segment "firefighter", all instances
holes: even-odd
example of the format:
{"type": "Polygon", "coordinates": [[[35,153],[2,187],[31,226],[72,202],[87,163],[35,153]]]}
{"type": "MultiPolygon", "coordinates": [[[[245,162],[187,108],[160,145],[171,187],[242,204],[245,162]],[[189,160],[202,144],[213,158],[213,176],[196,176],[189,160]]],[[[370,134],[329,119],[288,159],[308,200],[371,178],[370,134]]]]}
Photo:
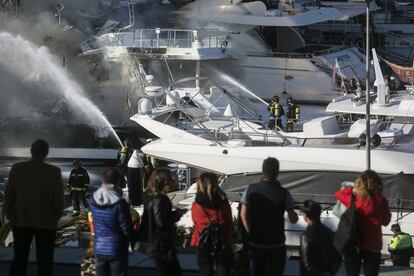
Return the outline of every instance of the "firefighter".
{"type": "Polygon", "coordinates": [[[126,180],[127,168],[128,162],[133,152],[133,151],[129,145],[129,141],[125,140],[123,145],[118,152],[117,159],[117,166],[121,172],[121,188],[124,188],[126,185],[126,180]]]}
{"type": "Polygon", "coordinates": [[[403,266],[410,267],[410,258],[412,254],[413,246],[412,239],[410,235],[406,233],[402,232],[399,224],[393,224],[391,227],[391,231],[393,232],[393,236],[389,245],[388,250],[391,255],[392,263],[393,261],[393,266],[403,266]]]}
{"type": "Polygon", "coordinates": [[[73,168],[70,174],[68,185],[69,185],[71,192],[72,203],[73,209],[73,214],[77,216],[80,212],[80,202],[82,202],[83,207],[87,210],[87,205],[86,201],[85,194],[90,182],[90,179],[87,171],[83,168],[80,159],[73,160],[73,168]]]}
{"type": "Polygon", "coordinates": [[[287,100],[287,106],[286,119],[286,123],[287,131],[293,131],[295,125],[300,119],[300,106],[296,104],[295,103],[292,97],[289,97],[287,100]]]}
{"type": "Polygon", "coordinates": [[[131,151],[127,141],[125,141],[123,146],[122,146],[118,152],[117,159],[119,167],[126,167],[128,162],[131,155],[131,151]]]}
{"type": "Polygon", "coordinates": [[[284,110],[282,106],[279,102],[279,98],[276,94],[272,99],[268,106],[269,116],[269,121],[268,126],[270,129],[274,129],[276,127],[277,130],[283,130],[282,121],[281,122],[281,117],[285,115],[284,110]]]}

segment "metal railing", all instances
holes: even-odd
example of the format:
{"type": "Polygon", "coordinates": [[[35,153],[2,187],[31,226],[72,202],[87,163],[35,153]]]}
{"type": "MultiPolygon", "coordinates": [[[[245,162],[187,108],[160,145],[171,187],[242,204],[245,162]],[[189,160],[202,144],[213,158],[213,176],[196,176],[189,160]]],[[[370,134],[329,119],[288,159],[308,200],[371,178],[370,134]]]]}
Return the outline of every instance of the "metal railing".
{"type": "Polygon", "coordinates": [[[334,47],[330,47],[329,49],[319,50],[314,51],[306,53],[300,53],[292,52],[288,53],[280,52],[268,52],[264,53],[258,52],[248,52],[247,54],[250,56],[256,56],[271,57],[292,58],[311,58],[341,51],[342,50],[349,48],[348,46],[338,46],[334,47]]]}
{"type": "Polygon", "coordinates": [[[157,28],[155,29],[138,29],[126,32],[121,31],[116,33],[102,35],[99,39],[104,45],[111,46],[120,46],[146,48],[191,48],[195,46],[198,48],[225,48],[226,46],[224,42],[223,33],[217,29],[202,29],[198,30],[180,29],[163,29],[157,28]]]}
{"type": "MultiPolygon", "coordinates": [[[[191,82],[197,80],[202,81],[206,81],[205,87],[209,85],[213,85],[219,89],[223,94],[229,98],[243,110],[247,115],[252,118],[247,121],[254,123],[265,125],[261,118],[260,114],[259,114],[247,106],[229,91],[216,81],[205,77],[189,77],[177,81],[172,84],[166,89],[166,93],[174,102],[178,109],[205,134],[213,141],[214,141],[219,145],[224,146],[224,141],[230,139],[222,139],[223,137],[227,137],[233,133],[230,131],[226,131],[218,129],[213,131],[207,128],[203,123],[207,117],[206,116],[198,118],[191,115],[191,112],[177,99],[173,96],[170,92],[173,88],[179,84],[186,82],[191,82]]],[[[267,133],[258,132],[257,130],[247,123],[243,125],[252,131],[243,131],[244,134],[253,136],[258,136],[263,137],[263,142],[268,142],[270,136],[274,136],[276,138],[284,138],[278,133],[269,133],[267,128],[265,127],[267,133]]],[[[236,120],[245,120],[240,118],[236,118],[236,120]]],[[[193,99],[198,93],[192,97],[193,99]]],[[[230,122],[232,118],[228,118],[230,122]]],[[[225,119],[222,116],[221,119],[225,119]]]]}

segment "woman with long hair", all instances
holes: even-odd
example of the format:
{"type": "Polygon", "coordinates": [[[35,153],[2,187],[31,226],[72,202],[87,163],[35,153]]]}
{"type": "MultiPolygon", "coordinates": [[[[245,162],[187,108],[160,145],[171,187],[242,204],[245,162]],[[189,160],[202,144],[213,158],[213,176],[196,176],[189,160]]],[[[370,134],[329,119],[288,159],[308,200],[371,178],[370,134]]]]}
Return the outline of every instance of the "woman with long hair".
{"type": "Polygon", "coordinates": [[[382,232],[381,227],[389,224],[391,218],[391,214],[389,210],[388,202],[383,195],[383,184],[381,178],[375,171],[368,170],[361,173],[356,180],[353,187],[348,187],[338,191],[335,195],[338,200],[347,207],[350,207],[353,193],[355,196],[355,207],[358,213],[357,219],[358,231],[358,246],[359,252],[344,257],[346,272],[348,276],[360,275],[361,264],[363,267],[364,275],[371,276],[378,275],[381,258],[382,240],[382,232]]]}
{"type": "Polygon", "coordinates": [[[176,252],[176,229],[175,224],[179,219],[183,213],[180,209],[172,211],[172,204],[169,198],[166,194],[172,190],[176,185],[176,183],[172,176],[170,171],[166,169],[155,169],[150,176],[145,193],[144,202],[144,212],[140,231],[141,239],[145,240],[145,248],[140,250],[153,257],[156,265],[156,271],[158,276],[181,276],[181,271],[176,252]]]}
{"type": "Polygon", "coordinates": [[[200,270],[200,275],[205,276],[210,276],[214,275],[214,266],[217,270],[215,275],[222,276],[230,275],[230,270],[232,258],[232,218],[231,209],[225,194],[220,188],[218,184],[218,180],[216,175],[212,173],[202,173],[198,179],[197,184],[197,191],[195,201],[192,206],[192,219],[194,224],[194,228],[191,245],[197,247],[197,259],[200,270]],[[217,252],[212,252],[211,248],[200,246],[200,237],[207,226],[213,224],[218,227],[218,234],[223,238],[221,242],[223,246],[217,252]]]}

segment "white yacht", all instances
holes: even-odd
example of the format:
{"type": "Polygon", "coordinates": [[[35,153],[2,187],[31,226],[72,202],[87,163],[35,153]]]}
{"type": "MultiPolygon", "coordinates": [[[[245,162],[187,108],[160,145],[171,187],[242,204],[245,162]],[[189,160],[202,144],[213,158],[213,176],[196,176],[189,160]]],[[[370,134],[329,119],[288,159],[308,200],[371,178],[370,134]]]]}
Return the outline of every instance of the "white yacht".
{"type": "MultiPolygon", "coordinates": [[[[245,128],[232,127],[231,130],[223,128],[207,129],[213,123],[215,118],[206,118],[197,121],[198,130],[163,123],[150,116],[151,111],[135,115],[130,118],[160,138],[144,146],[141,150],[146,154],[162,159],[184,164],[225,175],[237,181],[228,181],[224,186],[229,192],[241,192],[245,187],[239,176],[250,181],[260,175],[262,161],[269,156],[278,158],[281,163],[281,176],[284,181],[294,192],[312,194],[323,201],[337,189],[342,181],[354,179],[357,174],[365,169],[366,164],[364,147],[365,121],[362,110],[364,101],[349,95],[337,98],[327,107],[327,111],[336,113],[328,113],[323,116],[305,121],[299,132],[286,132],[280,131],[274,134],[274,140],[271,133],[261,133],[261,139],[252,139],[245,128]]],[[[372,168],[382,175],[389,185],[397,185],[387,191],[388,198],[400,207],[413,205],[414,194],[404,190],[409,189],[409,183],[413,180],[414,168],[413,164],[414,158],[414,95],[395,94],[391,96],[379,70],[378,60],[375,58],[377,78],[377,92],[372,92],[372,97],[376,97],[376,101],[371,104],[372,114],[371,129],[373,145],[371,152],[372,168]]],[[[233,121],[242,121],[234,117],[233,121]]],[[[258,132],[261,126],[253,131],[258,132]]]]}
{"type": "MultiPolygon", "coordinates": [[[[310,198],[328,205],[335,203],[334,195],[343,181],[353,181],[359,173],[365,169],[365,160],[366,152],[363,147],[365,130],[364,107],[364,100],[351,95],[342,96],[332,101],[327,108],[328,112],[319,117],[306,120],[301,127],[301,131],[291,132],[264,132],[264,126],[238,118],[236,112],[231,113],[226,127],[224,118],[228,110],[218,109],[216,116],[202,111],[202,102],[210,100],[211,95],[193,95],[192,99],[198,108],[198,115],[189,111],[181,101],[185,94],[170,88],[164,91],[167,95],[166,107],[155,107],[146,105],[147,99],[142,100],[137,114],[130,118],[160,138],[140,148],[144,153],[157,158],[215,172],[223,176],[221,186],[226,192],[231,200],[238,200],[248,184],[256,182],[260,179],[262,161],[268,157],[277,157],[281,165],[279,179],[292,193],[297,203],[310,198]],[[160,116],[164,112],[171,114],[172,110],[178,110],[194,120],[175,124],[165,116],[160,116]],[[242,127],[246,121],[249,127],[242,127]]],[[[414,96],[405,91],[390,95],[379,67],[378,58],[373,52],[376,77],[376,91],[371,93],[375,100],[371,105],[372,114],[371,129],[373,136],[373,148],[371,152],[372,168],[380,174],[385,184],[385,193],[393,212],[392,222],[398,222],[411,231],[414,227],[414,217],[407,209],[413,208],[414,194],[410,189],[414,173],[414,96]]],[[[286,224],[287,245],[299,245],[298,234],[305,228],[305,224],[302,220],[296,225],[286,224]]],[[[337,218],[329,211],[323,213],[324,222],[334,230],[338,222],[337,218]]],[[[384,227],[384,253],[391,236],[390,230],[384,227]]],[[[191,190],[180,204],[191,204],[192,199],[191,190]]],[[[187,226],[191,225],[189,215],[181,223],[187,226]]],[[[231,100],[234,92],[229,89],[229,95],[231,100]]]]}
{"type": "MultiPolygon", "coordinates": [[[[288,94],[300,102],[328,102],[333,98],[341,95],[342,91],[331,77],[334,70],[344,78],[364,79],[364,57],[357,48],[332,47],[328,45],[306,45],[302,37],[295,28],[345,16],[334,8],[321,8],[313,6],[303,6],[287,2],[280,5],[277,9],[267,10],[265,5],[260,1],[245,3],[238,1],[196,1],[186,5],[176,13],[177,26],[190,26],[203,29],[218,29],[215,39],[210,35],[188,36],[192,40],[197,40],[198,48],[211,48],[212,43],[223,52],[220,58],[212,59],[206,64],[201,66],[201,69],[225,78],[231,78],[240,83],[266,101],[276,94],[288,94]]],[[[153,30],[151,34],[146,30],[131,30],[105,34],[97,37],[99,45],[86,42],[81,45],[82,50],[89,54],[96,50],[116,46],[132,56],[142,58],[144,54],[162,53],[169,61],[169,65],[175,73],[181,71],[188,75],[188,70],[192,71],[195,65],[188,65],[191,58],[187,58],[183,55],[169,58],[168,52],[178,50],[172,48],[189,48],[177,42],[177,39],[183,41],[186,37],[174,37],[176,44],[158,45],[155,40],[162,38],[164,41],[168,36],[168,31],[163,29],[153,30]],[[153,44],[140,44],[144,39],[153,41],[153,44]]],[[[170,31],[170,38],[178,32],[170,31]]],[[[166,80],[170,73],[166,72],[166,80]]]]}
{"type": "MultiPolygon", "coordinates": [[[[286,92],[296,99],[303,102],[328,102],[342,92],[332,78],[333,69],[337,63],[343,78],[355,78],[364,81],[364,57],[357,48],[342,47],[326,45],[307,45],[298,30],[299,27],[304,27],[330,20],[344,20],[349,16],[349,12],[330,7],[316,7],[312,1],[280,1],[278,5],[272,9],[268,9],[261,1],[249,2],[235,1],[231,2],[217,0],[209,2],[196,1],[183,7],[178,13],[183,25],[190,23],[199,27],[214,26],[229,32],[227,41],[230,48],[235,50],[235,55],[239,62],[241,72],[230,72],[241,82],[259,96],[265,99],[270,99],[273,95],[286,92]]],[[[226,67],[221,60],[217,66],[225,71],[226,67]]],[[[364,13],[360,8],[357,12],[364,13]]]]}

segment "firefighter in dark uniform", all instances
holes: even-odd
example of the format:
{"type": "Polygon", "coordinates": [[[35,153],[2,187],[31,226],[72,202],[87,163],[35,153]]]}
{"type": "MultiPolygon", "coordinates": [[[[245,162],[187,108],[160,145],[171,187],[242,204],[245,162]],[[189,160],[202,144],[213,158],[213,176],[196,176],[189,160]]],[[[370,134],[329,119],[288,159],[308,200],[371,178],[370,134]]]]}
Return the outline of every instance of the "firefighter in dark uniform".
{"type": "Polygon", "coordinates": [[[267,108],[269,112],[269,120],[268,127],[271,129],[277,128],[277,130],[283,130],[282,122],[281,117],[285,115],[283,107],[279,102],[279,98],[276,94],[276,96],[273,96],[273,97],[267,108]]]}
{"type": "Polygon", "coordinates": [[[87,210],[87,205],[85,195],[85,193],[89,186],[90,180],[88,173],[81,165],[81,160],[77,159],[73,161],[73,168],[70,174],[68,183],[71,191],[72,204],[73,208],[73,214],[77,216],[80,212],[80,202],[82,202],[83,207],[87,210]]]}
{"type": "Polygon", "coordinates": [[[129,145],[129,141],[125,140],[123,145],[118,152],[117,159],[117,166],[121,172],[121,180],[120,184],[123,189],[126,185],[126,178],[128,163],[129,160],[132,155],[133,151],[129,145]]]}
{"type": "Polygon", "coordinates": [[[289,97],[287,100],[287,104],[286,121],[287,131],[293,131],[295,125],[300,119],[300,106],[296,104],[295,103],[292,97],[289,97]]]}

